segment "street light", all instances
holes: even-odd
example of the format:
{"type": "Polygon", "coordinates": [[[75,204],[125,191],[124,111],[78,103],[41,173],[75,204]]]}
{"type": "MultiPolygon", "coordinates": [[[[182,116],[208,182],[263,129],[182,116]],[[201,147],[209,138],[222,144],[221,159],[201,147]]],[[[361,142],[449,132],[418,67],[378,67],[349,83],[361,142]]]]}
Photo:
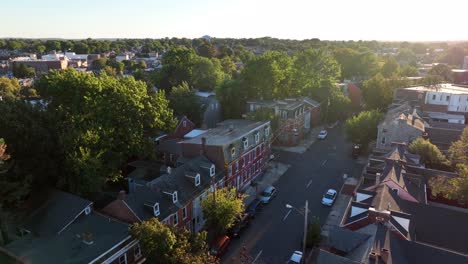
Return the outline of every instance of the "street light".
{"type": "Polygon", "coordinates": [[[305,263],[305,252],[306,246],[307,228],[307,219],[309,210],[308,207],[308,200],[306,200],[305,203],[304,212],[301,211],[293,206],[289,204],[286,204],[286,208],[296,210],[299,214],[304,215],[304,228],[303,233],[304,231],[303,238],[303,243],[302,254],[301,263],[305,263]]]}

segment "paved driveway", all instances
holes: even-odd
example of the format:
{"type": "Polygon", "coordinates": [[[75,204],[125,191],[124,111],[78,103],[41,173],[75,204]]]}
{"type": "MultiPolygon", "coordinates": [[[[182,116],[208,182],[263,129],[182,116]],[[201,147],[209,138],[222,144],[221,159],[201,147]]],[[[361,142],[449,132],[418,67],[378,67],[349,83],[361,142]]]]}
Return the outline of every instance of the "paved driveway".
{"type": "Polygon", "coordinates": [[[301,243],[304,217],[294,210],[286,209],[285,204],[290,204],[298,208],[303,208],[306,198],[309,202],[310,217],[317,216],[323,224],[331,208],[320,205],[321,198],[327,189],[332,188],[339,190],[342,184],[344,173],[356,177],[360,174],[364,164],[358,164],[351,156],[351,144],[345,140],[343,126],[339,126],[329,131],[327,139],[315,142],[304,154],[293,153],[284,151],[280,153],[279,161],[291,165],[287,172],[274,184],[278,190],[276,198],[261,211],[246,230],[242,233],[240,238],[234,240],[221,262],[226,263],[240,263],[239,258],[242,253],[241,247],[245,246],[247,253],[252,259],[259,255],[257,263],[266,263],[270,264],[286,262],[294,250],[301,250],[301,243]]]}

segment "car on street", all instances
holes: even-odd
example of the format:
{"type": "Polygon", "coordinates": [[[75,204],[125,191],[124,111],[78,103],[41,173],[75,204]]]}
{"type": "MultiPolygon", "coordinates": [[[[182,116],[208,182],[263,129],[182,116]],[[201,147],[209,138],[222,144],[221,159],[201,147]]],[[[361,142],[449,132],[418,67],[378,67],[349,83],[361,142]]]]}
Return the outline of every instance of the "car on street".
{"type": "Polygon", "coordinates": [[[330,189],[323,195],[321,203],[324,205],[328,206],[332,206],[336,199],[337,195],[337,191],[333,189],[330,189]]]}
{"type": "Polygon", "coordinates": [[[236,238],[240,237],[240,235],[241,231],[249,225],[251,219],[249,215],[250,214],[244,213],[243,214],[237,217],[235,222],[233,226],[227,231],[228,236],[232,238],[236,238]]]}
{"type": "Polygon", "coordinates": [[[293,263],[301,263],[302,258],[303,254],[301,251],[294,251],[294,252],[290,258],[288,262],[288,263],[292,264],[293,263]]]}
{"type": "Polygon", "coordinates": [[[231,240],[227,235],[224,235],[220,236],[216,239],[213,242],[210,247],[210,254],[217,257],[221,257],[226,251],[231,241],[231,240]]]}
{"type": "Polygon", "coordinates": [[[257,213],[261,208],[263,203],[262,202],[260,199],[255,199],[247,206],[246,213],[250,218],[254,218],[257,213]]]}
{"type": "Polygon", "coordinates": [[[260,195],[260,199],[264,205],[270,202],[275,195],[276,197],[276,188],[272,186],[269,186],[264,189],[264,190],[260,195]]]}
{"type": "Polygon", "coordinates": [[[326,138],[328,134],[327,130],[321,130],[318,135],[317,138],[322,140],[326,138]]]}

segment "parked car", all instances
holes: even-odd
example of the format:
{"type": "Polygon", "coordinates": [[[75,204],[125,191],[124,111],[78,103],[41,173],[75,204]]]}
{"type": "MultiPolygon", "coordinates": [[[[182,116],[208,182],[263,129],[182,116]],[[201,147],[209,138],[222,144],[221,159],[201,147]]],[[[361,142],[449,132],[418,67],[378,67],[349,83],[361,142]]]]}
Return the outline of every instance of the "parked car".
{"type": "Polygon", "coordinates": [[[357,157],[358,157],[361,151],[361,145],[359,144],[354,144],[352,150],[352,156],[356,158],[357,157]]]}
{"type": "Polygon", "coordinates": [[[330,189],[323,195],[321,203],[324,205],[331,206],[332,206],[336,199],[337,195],[337,191],[333,189],[330,189]]]}
{"type": "Polygon", "coordinates": [[[255,199],[247,206],[246,213],[250,218],[254,218],[257,213],[261,208],[262,207],[262,203],[259,199],[255,199]]]}
{"type": "Polygon", "coordinates": [[[221,257],[226,251],[229,245],[231,240],[228,236],[224,235],[221,236],[214,240],[210,247],[210,254],[214,256],[221,257]]]}
{"type": "Polygon", "coordinates": [[[244,213],[237,218],[236,221],[232,227],[227,232],[229,237],[233,238],[237,238],[240,236],[240,232],[246,227],[249,225],[251,219],[249,214],[245,213],[244,213]]]}
{"type": "Polygon", "coordinates": [[[276,188],[272,186],[269,186],[264,189],[264,190],[260,195],[260,200],[261,200],[263,204],[265,204],[269,203],[274,196],[276,196],[276,188]]]}
{"type": "Polygon", "coordinates": [[[328,134],[327,130],[321,130],[318,135],[317,138],[322,140],[326,138],[328,134]]]}
{"type": "Polygon", "coordinates": [[[290,258],[291,259],[287,262],[290,263],[301,263],[303,253],[300,251],[294,251],[294,252],[290,258]]]}

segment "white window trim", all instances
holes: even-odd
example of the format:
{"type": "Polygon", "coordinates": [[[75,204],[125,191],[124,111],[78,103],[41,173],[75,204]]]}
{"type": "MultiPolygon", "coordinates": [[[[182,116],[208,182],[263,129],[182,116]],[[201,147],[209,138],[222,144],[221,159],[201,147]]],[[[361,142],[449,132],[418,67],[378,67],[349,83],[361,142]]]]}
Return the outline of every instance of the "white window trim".
{"type": "Polygon", "coordinates": [[[248,148],[248,144],[249,146],[248,142],[248,138],[245,137],[242,139],[244,150],[247,150],[248,148]]]}
{"type": "Polygon", "coordinates": [[[179,224],[178,213],[177,211],[174,215],[174,222],[173,220],[174,226],[177,226],[179,224]]]}
{"type": "Polygon", "coordinates": [[[134,256],[135,260],[140,258],[142,256],[141,251],[141,249],[140,244],[136,244],[136,246],[134,248],[134,256]],[[137,250],[138,248],[138,252],[137,254],[137,250]]]}
{"type": "Polygon", "coordinates": [[[187,207],[183,207],[183,219],[186,219],[187,217],[187,207]]]}
{"type": "Polygon", "coordinates": [[[255,143],[258,144],[259,142],[260,137],[259,132],[256,132],[254,136],[255,138],[255,143]]]}
{"type": "Polygon", "coordinates": [[[124,254],[120,256],[118,260],[119,262],[119,264],[127,264],[127,256],[125,252],[124,254]],[[124,257],[124,261],[122,263],[121,258],[124,257]]]}
{"type": "Polygon", "coordinates": [[[195,175],[195,186],[199,186],[201,182],[200,174],[197,173],[196,177],[195,175]]]}
{"type": "Polygon", "coordinates": [[[159,216],[160,214],[160,212],[159,203],[155,203],[154,208],[153,206],[153,211],[155,216],[159,216]]]}
{"type": "Polygon", "coordinates": [[[214,176],[215,174],[215,166],[213,163],[210,168],[210,176],[214,176]]]}
{"type": "Polygon", "coordinates": [[[235,157],[236,155],[236,151],[235,147],[233,147],[230,149],[231,157],[235,157]]]}
{"type": "Polygon", "coordinates": [[[177,191],[174,191],[172,194],[172,199],[174,204],[178,202],[178,198],[177,191]]]}

